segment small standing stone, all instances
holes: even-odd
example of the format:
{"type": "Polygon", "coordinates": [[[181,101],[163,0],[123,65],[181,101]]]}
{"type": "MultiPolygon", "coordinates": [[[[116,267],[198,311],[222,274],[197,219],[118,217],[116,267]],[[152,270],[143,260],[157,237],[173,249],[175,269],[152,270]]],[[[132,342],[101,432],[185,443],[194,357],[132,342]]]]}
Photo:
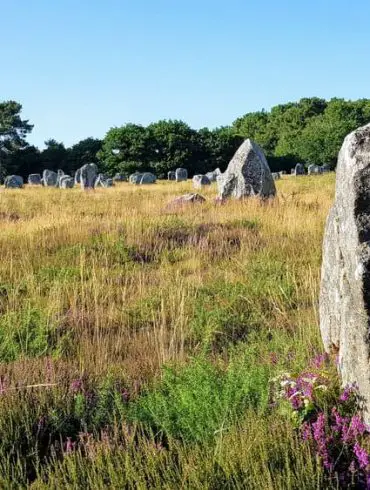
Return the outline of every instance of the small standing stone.
{"type": "Polygon", "coordinates": [[[75,184],[75,180],[71,176],[65,175],[63,176],[62,176],[60,180],[59,187],[62,189],[73,188],[75,184]]]}
{"type": "Polygon", "coordinates": [[[30,174],[28,177],[28,184],[31,185],[41,185],[41,175],[39,174],[30,174]]]}
{"type": "Polygon", "coordinates": [[[207,185],[211,185],[211,181],[209,179],[206,175],[194,175],[192,181],[193,179],[193,187],[196,189],[200,189],[204,186],[207,185]]]}
{"type": "Polygon", "coordinates": [[[176,172],[174,171],[169,171],[167,175],[169,181],[175,181],[176,179],[176,172]]]}
{"type": "Polygon", "coordinates": [[[12,175],[6,177],[4,182],[5,188],[23,188],[23,186],[24,182],[22,176],[12,175]]]}
{"type": "Polygon", "coordinates": [[[175,172],[176,177],[176,181],[178,182],[185,181],[188,179],[188,173],[186,169],[182,168],[177,168],[175,172]]]}

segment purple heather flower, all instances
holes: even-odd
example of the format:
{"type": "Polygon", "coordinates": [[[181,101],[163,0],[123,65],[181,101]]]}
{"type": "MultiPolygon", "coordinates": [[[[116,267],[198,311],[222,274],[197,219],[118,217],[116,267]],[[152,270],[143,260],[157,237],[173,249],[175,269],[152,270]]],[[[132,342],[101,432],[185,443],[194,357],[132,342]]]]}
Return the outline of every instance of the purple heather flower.
{"type": "Polygon", "coordinates": [[[326,353],[325,353],[317,355],[315,358],[312,359],[311,363],[315,368],[320,369],[323,367],[328,360],[328,354],[326,353]]]}
{"type": "Polygon", "coordinates": [[[67,455],[68,454],[72,453],[75,448],[76,443],[72,441],[70,437],[67,437],[66,447],[65,451],[67,455]]]}
{"type": "Polygon", "coordinates": [[[369,464],[369,456],[366,450],[364,449],[356,442],[353,449],[355,455],[358,461],[359,465],[361,469],[366,469],[369,464]]]}
{"type": "Polygon", "coordinates": [[[70,389],[73,393],[77,393],[81,391],[82,391],[83,385],[82,381],[81,379],[77,379],[71,382],[70,389]]]}
{"type": "Polygon", "coordinates": [[[123,401],[126,403],[130,400],[130,394],[128,390],[127,389],[123,389],[121,393],[123,401]]]}
{"type": "Polygon", "coordinates": [[[271,364],[276,365],[278,362],[278,357],[276,353],[275,352],[271,352],[270,355],[270,360],[271,364]]]}

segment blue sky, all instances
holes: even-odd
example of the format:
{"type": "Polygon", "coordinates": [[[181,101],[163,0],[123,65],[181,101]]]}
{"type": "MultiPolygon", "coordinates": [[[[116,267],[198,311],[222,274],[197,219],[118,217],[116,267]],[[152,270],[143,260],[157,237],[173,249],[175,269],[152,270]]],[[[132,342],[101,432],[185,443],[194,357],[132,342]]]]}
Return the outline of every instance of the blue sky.
{"type": "Polygon", "coordinates": [[[182,119],[195,128],[226,125],[247,112],[310,96],[355,98],[370,97],[370,2],[366,0],[279,0],[252,1],[227,0],[0,0],[1,38],[0,100],[12,99],[23,103],[23,116],[36,126],[27,141],[42,147],[45,140],[51,137],[70,145],[88,136],[103,137],[109,128],[131,122],[146,124],[161,119],[182,119]]]}

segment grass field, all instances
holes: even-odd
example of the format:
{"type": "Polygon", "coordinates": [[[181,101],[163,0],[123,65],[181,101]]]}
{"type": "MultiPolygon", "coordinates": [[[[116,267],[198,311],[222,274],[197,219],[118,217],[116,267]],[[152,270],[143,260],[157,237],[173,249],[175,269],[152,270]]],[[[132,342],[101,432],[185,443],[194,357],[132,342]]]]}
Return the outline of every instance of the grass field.
{"type": "Polygon", "coordinates": [[[166,182],[144,187],[123,184],[89,193],[78,190],[40,189],[9,190],[0,192],[0,466],[0,488],[61,489],[65,488],[252,489],[323,489],[322,471],[306,445],[299,440],[293,423],[269,404],[269,380],[281,372],[303,370],[322,349],[317,314],[323,226],[334,195],[334,175],[296,178],[288,176],[277,182],[278,198],[265,204],[254,199],[215,205],[216,187],[201,192],[208,199],[205,204],[171,211],[165,207],[173,197],[191,191],[191,182],[180,184],[166,182]]]}

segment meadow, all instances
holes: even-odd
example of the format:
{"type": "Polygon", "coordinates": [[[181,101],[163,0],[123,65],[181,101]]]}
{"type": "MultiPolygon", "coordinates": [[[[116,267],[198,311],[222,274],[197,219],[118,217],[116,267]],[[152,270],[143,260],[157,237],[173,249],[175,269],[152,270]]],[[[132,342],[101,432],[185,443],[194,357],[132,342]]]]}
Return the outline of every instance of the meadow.
{"type": "Polygon", "coordinates": [[[322,469],[308,445],[301,442],[293,421],[269,402],[269,380],[281,373],[303,371],[322,350],[318,322],[318,303],[323,227],[334,194],[335,173],[309,177],[286,176],[277,183],[278,197],[268,203],[253,199],[215,204],[216,185],[201,192],[208,202],[180,209],[167,208],[168,201],[193,189],[191,183],[160,182],[143,188],[125,183],[86,194],[77,189],[30,188],[0,192],[0,488],[64,489],[145,488],[172,489],[311,489],[324,488],[322,469]]]}

